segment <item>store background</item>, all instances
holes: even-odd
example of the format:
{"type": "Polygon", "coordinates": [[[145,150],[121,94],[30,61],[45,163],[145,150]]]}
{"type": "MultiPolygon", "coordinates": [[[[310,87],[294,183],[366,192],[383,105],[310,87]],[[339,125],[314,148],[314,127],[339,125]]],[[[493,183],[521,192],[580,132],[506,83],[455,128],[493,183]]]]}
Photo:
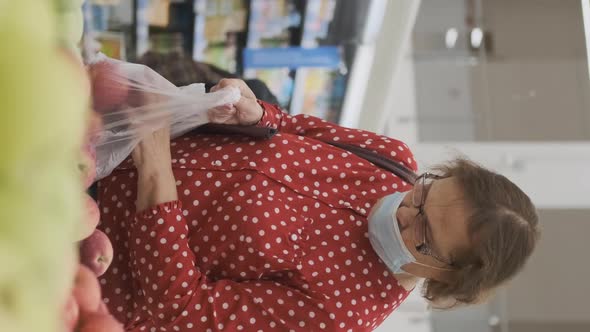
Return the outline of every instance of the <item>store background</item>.
{"type": "Polygon", "coordinates": [[[402,139],[412,146],[423,168],[460,153],[505,174],[528,192],[540,209],[544,232],[539,248],[524,271],[489,304],[450,313],[429,312],[417,292],[380,327],[377,331],[434,332],[460,331],[477,332],[575,332],[590,331],[590,286],[583,281],[590,280],[590,271],[585,253],[589,251],[590,167],[590,56],[590,0],[258,0],[92,0],[85,5],[86,16],[107,54],[133,61],[150,49],[160,52],[180,51],[189,54],[194,60],[212,63],[228,71],[264,80],[291,114],[307,113],[352,127],[364,128],[402,139]],[[263,57],[276,51],[285,52],[270,68],[262,67],[246,55],[263,57]]]}

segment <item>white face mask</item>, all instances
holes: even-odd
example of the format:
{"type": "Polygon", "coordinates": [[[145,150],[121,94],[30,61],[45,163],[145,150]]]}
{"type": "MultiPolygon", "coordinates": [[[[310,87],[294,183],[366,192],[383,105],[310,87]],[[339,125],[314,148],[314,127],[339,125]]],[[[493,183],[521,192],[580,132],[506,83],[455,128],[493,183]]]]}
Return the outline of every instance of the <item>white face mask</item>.
{"type": "Polygon", "coordinates": [[[381,259],[393,274],[407,273],[401,269],[403,265],[416,262],[416,258],[411,253],[406,246],[402,237],[396,217],[396,213],[404,198],[407,193],[394,193],[383,198],[381,203],[377,209],[372,211],[368,221],[369,237],[370,242],[373,248],[381,259]]]}

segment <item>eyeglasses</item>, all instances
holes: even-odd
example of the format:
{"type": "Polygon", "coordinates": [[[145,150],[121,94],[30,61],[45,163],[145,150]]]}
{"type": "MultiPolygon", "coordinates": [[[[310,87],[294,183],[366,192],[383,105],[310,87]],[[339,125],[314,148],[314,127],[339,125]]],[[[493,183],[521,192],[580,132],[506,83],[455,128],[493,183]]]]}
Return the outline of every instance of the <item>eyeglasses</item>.
{"type": "Polygon", "coordinates": [[[427,218],[425,214],[424,207],[427,195],[433,181],[444,178],[444,177],[427,172],[419,176],[416,180],[415,185],[413,190],[412,201],[413,206],[419,210],[415,218],[415,248],[421,254],[429,256],[442,263],[448,265],[453,266],[453,262],[437,254],[433,251],[431,246],[428,242],[428,232],[430,229],[427,218]]]}

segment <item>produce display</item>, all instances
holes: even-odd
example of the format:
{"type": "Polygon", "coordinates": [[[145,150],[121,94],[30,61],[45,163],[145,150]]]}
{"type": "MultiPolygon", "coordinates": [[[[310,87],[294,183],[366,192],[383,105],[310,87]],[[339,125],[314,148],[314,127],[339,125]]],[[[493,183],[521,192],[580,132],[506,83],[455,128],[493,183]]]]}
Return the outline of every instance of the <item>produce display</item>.
{"type": "Polygon", "coordinates": [[[0,265],[0,331],[21,332],[41,331],[112,332],[123,331],[123,327],[111,316],[102,300],[97,276],[107,268],[112,258],[112,247],[106,236],[95,229],[100,217],[97,204],[85,192],[96,176],[96,156],[92,143],[93,133],[100,129],[100,118],[93,113],[90,101],[91,85],[77,46],[82,32],[81,0],[0,0],[0,39],[4,43],[0,53],[0,265]]]}
{"type": "Polygon", "coordinates": [[[77,227],[77,233],[75,238],[77,242],[79,263],[71,289],[71,294],[63,306],[64,332],[112,332],[123,331],[123,326],[115,320],[109,312],[106,305],[102,302],[100,285],[97,278],[107,270],[113,258],[113,248],[108,236],[96,228],[100,220],[100,212],[97,204],[93,198],[83,191],[89,188],[96,178],[96,154],[94,148],[96,133],[101,130],[99,118],[94,111],[88,111],[88,118],[86,131],[81,146],[79,168],[83,189],[81,193],[84,198],[84,213],[77,227]]]}
{"type": "Polygon", "coordinates": [[[98,277],[107,270],[114,255],[108,236],[95,228],[100,223],[100,211],[96,201],[87,192],[92,183],[109,172],[127,157],[145,132],[159,128],[169,121],[173,135],[178,136],[208,121],[207,109],[236,102],[240,97],[238,89],[225,89],[206,94],[203,84],[178,88],[147,67],[116,61],[106,58],[90,61],[84,67],[78,46],[82,35],[82,0],[0,0],[0,39],[4,45],[0,51],[0,265],[0,332],[117,332],[125,330],[113,317],[102,299],[98,277]]]}

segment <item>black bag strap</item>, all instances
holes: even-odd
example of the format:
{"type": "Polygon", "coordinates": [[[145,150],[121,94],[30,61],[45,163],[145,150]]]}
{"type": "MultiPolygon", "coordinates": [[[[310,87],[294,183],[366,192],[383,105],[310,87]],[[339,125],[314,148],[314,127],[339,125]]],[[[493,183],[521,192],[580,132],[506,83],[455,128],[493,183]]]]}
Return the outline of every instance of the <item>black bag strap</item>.
{"type": "Polygon", "coordinates": [[[191,133],[198,134],[214,134],[221,135],[219,134],[232,135],[242,135],[254,138],[268,139],[274,136],[278,131],[275,129],[267,127],[251,126],[234,125],[222,124],[208,123],[198,127],[191,131],[191,133]]]}
{"type": "MultiPolygon", "coordinates": [[[[320,141],[350,152],[394,174],[410,184],[414,184],[417,176],[411,169],[396,161],[387,158],[365,148],[354,145],[339,142],[320,140],[320,141]]],[[[243,135],[255,138],[261,138],[268,139],[272,137],[277,133],[276,129],[265,127],[216,124],[209,123],[194,130],[193,133],[220,134],[236,134],[243,135]]]]}
{"type": "Polygon", "coordinates": [[[390,172],[394,174],[403,180],[413,185],[415,183],[417,176],[414,171],[402,164],[382,156],[365,148],[359,147],[359,146],[332,141],[323,141],[323,142],[348,151],[390,172]]]}

